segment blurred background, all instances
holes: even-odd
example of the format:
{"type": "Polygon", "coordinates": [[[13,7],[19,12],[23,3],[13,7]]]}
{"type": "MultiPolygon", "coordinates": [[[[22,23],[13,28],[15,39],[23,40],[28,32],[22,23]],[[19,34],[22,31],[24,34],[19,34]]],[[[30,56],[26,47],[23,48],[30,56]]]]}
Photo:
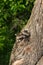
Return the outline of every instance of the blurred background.
{"type": "Polygon", "coordinates": [[[28,20],[30,17],[31,13],[34,3],[35,0],[0,0],[0,65],[8,65],[9,63],[10,56],[13,45],[14,44],[16,40],[16,36],[20,31],[26,24],[28,20]]]}

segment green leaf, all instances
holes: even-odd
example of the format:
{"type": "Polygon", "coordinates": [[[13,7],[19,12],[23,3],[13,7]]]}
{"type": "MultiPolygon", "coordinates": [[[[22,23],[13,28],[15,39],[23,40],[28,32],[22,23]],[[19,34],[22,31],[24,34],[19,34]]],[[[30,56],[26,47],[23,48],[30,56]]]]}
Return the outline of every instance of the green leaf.
{"type": "Polygon", "coordinates": [[[2,43],[0,43],[0,50],[4,50],[3,49],[4,44],[2,43]]]}
{"type": "Polygon", "coordinates": [[[5,3],[7,0],[4,0],[5,3]]]}

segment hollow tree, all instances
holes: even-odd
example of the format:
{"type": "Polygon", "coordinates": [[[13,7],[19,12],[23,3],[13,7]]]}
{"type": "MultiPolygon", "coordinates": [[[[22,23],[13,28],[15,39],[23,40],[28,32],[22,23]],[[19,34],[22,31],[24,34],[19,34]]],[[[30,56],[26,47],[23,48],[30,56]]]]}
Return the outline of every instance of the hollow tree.
{"type": "Polygon", "coordinates": [[[42,61],[43,61],[43,0],[36,0],[32,11],[32,14],[31,14],[29,21],[27,23],[26,26],[21,30],[21,32],[17,35],[17,37],[16,37],[16,43],[14,44],[13,49],[12,48],[11,57],[10,57],[10,62],[9,65],[43,65],[43,62],[42,61]],[[42,60],[40,61],[40,60],[42,60]],[[41,62],[41,63],[40,62],[41,62]],[[42,64],[41,63],[42,63],[42,64]]]}

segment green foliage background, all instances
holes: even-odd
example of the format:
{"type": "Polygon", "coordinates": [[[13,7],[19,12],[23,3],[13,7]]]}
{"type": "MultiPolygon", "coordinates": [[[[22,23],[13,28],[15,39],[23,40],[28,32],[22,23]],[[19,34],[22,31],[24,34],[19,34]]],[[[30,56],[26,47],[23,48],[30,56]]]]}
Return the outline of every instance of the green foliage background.
{"type": "Polygon", "coordinates": [[[15,43],[16,38],[15,34],[18,34],[23,27],[27,22],[27,21],[29,18],[33,7],[34,3],[35,0],[0,0],[0,65],[8,65],[11,51],[12,48],[14,43],[15,43]]]}

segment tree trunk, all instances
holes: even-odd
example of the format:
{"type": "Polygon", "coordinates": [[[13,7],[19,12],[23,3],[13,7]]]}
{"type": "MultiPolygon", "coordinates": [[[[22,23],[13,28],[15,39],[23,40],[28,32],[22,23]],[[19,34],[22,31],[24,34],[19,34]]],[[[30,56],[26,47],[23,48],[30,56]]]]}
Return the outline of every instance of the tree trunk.
{"type": "Polygon", "coordinates": [[[43,57],[41,57],[41,58],[36,65],[43,65],[43,57]]]}
{"type": "MultiPolygon", "coordinates": [[[[38,61],[41,62],[39,61],[43,55],[43,0],[36,0],[34,6],[34,8],[33,8],[31,16],[26,26],[21,30],[20,34],[18,34],[18,36],[16,38],[16,45],[15,43],[11,53],[11,56],[9,65],[37,65],[38,61]]],[[[43,65],[43,64],[42,63],[42,65],[43,65]]]]}

